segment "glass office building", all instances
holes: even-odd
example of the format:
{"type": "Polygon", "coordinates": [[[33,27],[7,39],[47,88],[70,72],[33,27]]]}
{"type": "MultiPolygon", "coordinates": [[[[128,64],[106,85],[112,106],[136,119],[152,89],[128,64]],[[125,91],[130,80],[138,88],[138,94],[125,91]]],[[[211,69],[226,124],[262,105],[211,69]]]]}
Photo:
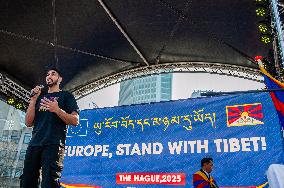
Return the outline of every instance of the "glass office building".
{"type": "Polygon", "coordinates": [[[27,147],[32,135],[32,129],[26,127],[24,123],[25,121],[25,113],[15,108],[0,100],[0,187],[19,187],[19,178],[22,173],[25,156],[27,147]]]}
{"type": "Polygon", "coordinates": [[[134,79],[122,82],[120,83],[119,100],[118,105],[124,105],[137,104],[154,102],[167,101],[172,99],[172,74],[160,74],[158,75],[153,75],[145,77],[139,78],[134,79]]]}

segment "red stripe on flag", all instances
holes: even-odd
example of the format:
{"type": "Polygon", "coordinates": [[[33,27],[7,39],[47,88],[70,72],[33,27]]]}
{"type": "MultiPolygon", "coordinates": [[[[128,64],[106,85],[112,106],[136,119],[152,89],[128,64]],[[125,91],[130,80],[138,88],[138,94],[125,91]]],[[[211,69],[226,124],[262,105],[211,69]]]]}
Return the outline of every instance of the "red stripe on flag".
{"type": "Polygon", "coordinates": [[[270,92],[271,97],[274,103],[275,107],[277,111],[281,112],[281,113],[284,117],[284,103],[283,103],[277,99],[277,98],[274,92],[270,92]]]}
{"type": "Polygon", "coordinates": [[[258,111],[261,111],[262,110],[262,106],[259,104],[260,105],[256,105],[253,109],[249,110],[250,113],[258,111]]]}
{"type": "Polygon", "coordinates": [[[228,116],[240,116],[240,113],[232,112],[228,112],[228,116]]]}
{"type": "Polygon", "coordinates": [[[239,113],[241,113],[240,109],[237,107],[229,106],[231,107],[228,107],[228,108],[229,111],[233,111],[239,113]]]}
{"type": "Polygon", "coordinates": [[[255,117],[261,119],[263,118],[263,114],[261,113],[257,113],[259,114],[249,114],[250,117],[255,117]]]}
{"type": "Polygon", "coordinates": [[[236,121],[236,120],[240,118],[241,117],[236,117],[238,118],[233,118],[228,120],[229,124],[231,124],[236,121]]]}
{"type": "Polygon", "coordinates": [[[249,110],[252,106],[253,105],[245,105],[244,108],[244,112],[248,112],[249,110]]]}

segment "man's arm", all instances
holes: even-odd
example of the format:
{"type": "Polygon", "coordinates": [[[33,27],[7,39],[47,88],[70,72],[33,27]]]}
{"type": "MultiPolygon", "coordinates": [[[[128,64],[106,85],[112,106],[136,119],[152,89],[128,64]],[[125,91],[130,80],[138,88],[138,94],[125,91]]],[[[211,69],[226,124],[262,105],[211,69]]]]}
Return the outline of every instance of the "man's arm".
{"type": "Polygon", "coordinates": [[[35,116],[35,108],[36,100],[32,99],[31,99],[27,110],[26,112],[25,119],[25,123],[27,127],[31,127],[33,124],[35,116]]]}
{"type": "Polygon", "coordinates": [[[28,108],[26,112],[25,121],[25,123],[27,127],[31,127],[33,124],[35,116],[35,107],[38,96],[41,94],[41,87],[39,86],[37,86],[31,91],[35,93],[35,95],[31,97],[30,102],[28,108]]]}
{"type": "Polygon", "coordinates": [[[79,117],[78,113],[73,111],[71,114],[66,113],[65,111],[59,108],[57,111],[54,112],[59,116],[60,120],[61,119],[68,125],[78,125],[79,123],[79,117]]]}

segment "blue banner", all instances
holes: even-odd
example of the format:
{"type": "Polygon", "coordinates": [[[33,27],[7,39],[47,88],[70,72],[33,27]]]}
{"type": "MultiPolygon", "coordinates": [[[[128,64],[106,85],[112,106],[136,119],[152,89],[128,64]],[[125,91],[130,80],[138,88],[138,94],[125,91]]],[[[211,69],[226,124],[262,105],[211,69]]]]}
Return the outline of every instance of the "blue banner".
{"type": "Polygon", "coordinates": [[[108,188],[115,187],[138,187],[192,187],[192,174],[200,169],[200,160],[205,157],[212,157],[214,161],[214,168],[212,174],[220,187],[233,186],[257,186],[267,183],[265,173],[270,164],[276,164],[283,163],[283,140],[281,136],[279,120],[273,104],[268,93],[252,93],[246,94],[194,99],[107,108],[80,111],[80,126],[69,126],[65,155],[64,168],[62,182],[63,187],[80,187],[87,186],[108,188]],[[181,185],[169,182],[180,181],[180,176],[162,177],[156,183],[144,177],[133,179],[133,176],[122,176],[130,173],[159,174],[176,173],[185,175],[185,183],[181,185]],[[153,185],[142,184],[148,181],[153,185]]]}

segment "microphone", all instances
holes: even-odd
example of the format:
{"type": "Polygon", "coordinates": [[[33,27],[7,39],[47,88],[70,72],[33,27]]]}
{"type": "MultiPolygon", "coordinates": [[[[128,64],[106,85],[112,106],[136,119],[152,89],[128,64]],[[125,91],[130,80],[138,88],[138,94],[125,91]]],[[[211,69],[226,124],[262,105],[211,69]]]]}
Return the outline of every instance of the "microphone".
{"type": "MultiPolygon", "coordinates": [[[[36,95],[38,93],[36,93],[32,90],[30,94],[30,97],[32,97],[36,95]]],[[[44,87],[44,85],[39,85],[40,89],[43,89],[44,87]]]]}

